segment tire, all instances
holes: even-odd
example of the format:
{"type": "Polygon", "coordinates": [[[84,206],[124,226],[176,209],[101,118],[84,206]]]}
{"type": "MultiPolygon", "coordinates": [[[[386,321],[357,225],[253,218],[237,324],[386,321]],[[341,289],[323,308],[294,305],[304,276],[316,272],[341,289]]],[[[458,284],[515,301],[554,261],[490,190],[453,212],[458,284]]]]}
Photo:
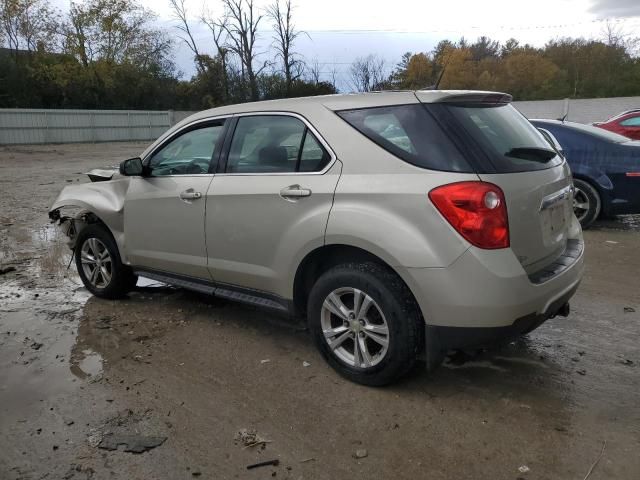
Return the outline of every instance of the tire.
{"type": "Polygon", "coordinates": [[[79,233],[76,243],[75,254],[76,265],[80,278],[87,289],[95,296],[108,299],[114,299],[121,298],[134,288],[138,279],[129,266],[122,264],[116,244],[111,234],[106,227],[99,224],[90,224],[79,233]],[[100,258],[97,266],[91,259],[95,259],[96,250],[100,258]],[[94,278],[93,273],[98,270],[94,278]]]}
{"type": "Polygon", "coordinates": [[[583,229],[587,228],[599,217],[601,210],[601,201],[599,193],[594,186],[584,180],[574,179],[574,185],[575,189],[574,196],[574,211],[583,229]]]}
{"type": "Polygon", "coordinates": [[[332,268],[320,276],[312,288],[309,296],[307,316],[310,330],[317,347],[330,366],[345,378],[357,383],[370,386],[380,386],[388,384],[402,377],[413,367],[420,347],[424,329],[418,307],[410,291],[398,276],[386,268],[372,262],[368,263],[348,263],[332,268]],[[357,303],[362,307],[359,316],[355,310],[356,296],[360,299],[357,303]],[[358,346],[359,357],[355,356],[356,338],[358,346]],[[333,349],[328,342],[337,342],[333,349]]]}

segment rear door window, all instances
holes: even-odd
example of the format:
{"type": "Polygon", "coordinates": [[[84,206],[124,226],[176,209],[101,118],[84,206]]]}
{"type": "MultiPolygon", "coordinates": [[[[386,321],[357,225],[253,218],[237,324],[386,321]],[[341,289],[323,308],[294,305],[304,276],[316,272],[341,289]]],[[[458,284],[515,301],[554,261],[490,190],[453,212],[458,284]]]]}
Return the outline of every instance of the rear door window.
{"type": "Polygon", "coordinates": [[[256,115],[239,118],[230,146],[226,168],[226,173],[279,173],[314,172],[323,170],[329,162],[330,156],[300,119],[285,115],[256,115]]]}
{"type": "Polygon", "coordinates": [[[459,172],[472,172],[473,169],[456,147],[452,140],[439,125],[429,111],[420,104],[413,104],[385,107],[380,107],[351,110],[337,112],[339,116],[364,135],[377,144],[400,159],[419,167],[433,170],[459,172]]]}
{"type": "Polygon", "coordinates": [[[297,171],[302,172],[313,172],[323,170],[329,162],[330,158],[328,154],[313,134],[307,129],[303,142],[303,146],[300,154],[299,167],[297,171]]]}

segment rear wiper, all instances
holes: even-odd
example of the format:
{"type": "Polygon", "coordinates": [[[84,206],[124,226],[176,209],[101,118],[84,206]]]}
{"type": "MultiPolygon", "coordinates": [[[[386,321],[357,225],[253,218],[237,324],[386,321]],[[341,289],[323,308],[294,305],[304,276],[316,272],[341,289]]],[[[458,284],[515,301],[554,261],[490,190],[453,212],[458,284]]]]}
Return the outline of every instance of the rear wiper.
{"type": "Polygon", "coordinates": [[[504,154],[505,156],[538,162],[545,163],[554,158],[558,154],[553,150],[536,147],[517,147],[513,148],[504,154]]]}

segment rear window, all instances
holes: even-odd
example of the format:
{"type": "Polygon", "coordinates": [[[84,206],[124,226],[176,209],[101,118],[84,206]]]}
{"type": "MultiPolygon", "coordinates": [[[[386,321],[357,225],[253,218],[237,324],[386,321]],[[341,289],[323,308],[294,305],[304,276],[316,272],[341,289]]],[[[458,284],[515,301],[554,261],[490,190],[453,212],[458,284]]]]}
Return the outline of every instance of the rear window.
{"type": "Polygon", "coordinates": [[[339,116],[371,140],[397,157],[409,163],[426,169],[457,172],[473,172],[472,168],[462,155],[453,142],[440,127],[430,112],[421,104],[369,108],[336,112],[339,116]]]}
{"type": "Polygon", "coordinates": [[[496,105],[448,105],[444,108],[452,115],[464,134],[463,137],[479,146],[481,151],[485,153],[494,171],[498,173],[518,172],[547,169],[559,165],[562,161],[542,135],[533,125],[512,106],[508,104],[496,105]]]}

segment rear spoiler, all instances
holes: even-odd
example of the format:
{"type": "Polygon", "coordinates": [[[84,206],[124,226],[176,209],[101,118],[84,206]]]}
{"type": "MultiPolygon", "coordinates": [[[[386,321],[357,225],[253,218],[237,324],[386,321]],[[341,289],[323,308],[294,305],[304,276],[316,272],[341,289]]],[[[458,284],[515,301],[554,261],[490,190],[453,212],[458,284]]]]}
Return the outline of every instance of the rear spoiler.
{"type": "Polygon", "coordinates": [[[505,105],[511,103],[513,99],[511,95],[503,93],[485,92],[469,92],[471,93],[453,94],[448,96],[444,96],[434,101],[434,103],[441,103],[454,104],[466,106],[488,106],[492,105],[496,106],[505,105]]]}

